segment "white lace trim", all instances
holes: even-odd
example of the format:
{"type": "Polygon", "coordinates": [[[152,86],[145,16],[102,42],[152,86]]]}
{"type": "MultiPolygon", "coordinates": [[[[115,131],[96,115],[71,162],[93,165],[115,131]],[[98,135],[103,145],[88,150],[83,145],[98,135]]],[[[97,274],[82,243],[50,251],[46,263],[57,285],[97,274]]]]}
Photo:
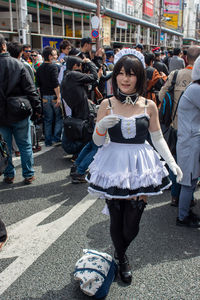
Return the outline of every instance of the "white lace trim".
{"type": "Polygon", "coordinates": [[[113,174],[112,172],[102,172],[102,170],[97,169],[93,167],[90,174],[91,174],[90,180],[88,180],[88,182],[101,187],[102,188],[106,189],[115,186],[119,188],[132,190],[137,189],[141,187],[147,187],[152,185],[156,187],[162,184],[162,179],[167,176],[168,176],[168,172],[166,168],[163,166],[156,166],[154,170],[150,169],[148,169],[141,175],[138,174],[137,170],[134,172],[125,173],[121,172],[113,174]]]}
{"type": "Polygon", "coordinates": [[[121,130],[122,134],[125,139],[130,139],[135,137],[136,135],[136,118],[133,118],[129,119],[122,119],[121,122],[121,130]]]}

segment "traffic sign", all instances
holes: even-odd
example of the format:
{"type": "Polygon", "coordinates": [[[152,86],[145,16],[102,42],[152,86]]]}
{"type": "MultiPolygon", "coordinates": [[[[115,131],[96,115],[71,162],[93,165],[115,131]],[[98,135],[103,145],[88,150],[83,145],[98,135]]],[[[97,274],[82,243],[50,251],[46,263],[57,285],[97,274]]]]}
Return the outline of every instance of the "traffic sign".
{"type": "Polygon", "coordinates": [[[98,38],[99,36],[99,30],[95,30],[97,29],[93,30],[92,30],[91,34],[93,38],[98,38]]]}
{"type": "Polygon", "coordinates": [[[92,29],[98,29],[99,25],[100,22],[99,17],[95,16],[94,15],[91,19],[92,29]]]}

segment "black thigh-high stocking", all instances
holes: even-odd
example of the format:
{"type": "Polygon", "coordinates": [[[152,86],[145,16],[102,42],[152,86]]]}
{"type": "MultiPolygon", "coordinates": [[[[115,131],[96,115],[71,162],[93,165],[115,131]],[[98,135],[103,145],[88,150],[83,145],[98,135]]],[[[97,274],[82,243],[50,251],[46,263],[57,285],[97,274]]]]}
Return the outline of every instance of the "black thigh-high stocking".
{"type": "Polygon", "coordinates": [[[125,242],[127,248],[137,235],[139,231],[139,225],[141,218],[143,212],[146,205],[146,203],[142,200],[126,200],[124,211],[123,228],[123,235],[125,242]]]}
{"type": "Polygon", "coordinates": [[[125,253],[132,240],[136,237],[139,231],[139,226],[140,220],[146,204],[143,200],[135,201],[137,200],[119,200],[113,199],[115,200],[106,200],[108,207],[110,215],[110,232],[113,243],[119,259],[119,261],[123,261],[125,253]]]}
{"type": "Polygon", "coordinates": [[[110,232],[111,238],[112,240],[119,259],[123,259],[124,256],[126,251],[126,243],[124,239],[123,232],[123,222],[124,216],[123,218],[124,210],[124,201],[115,199],[113,200],[106,200],[108,207],[110,215],[110,232]]]}

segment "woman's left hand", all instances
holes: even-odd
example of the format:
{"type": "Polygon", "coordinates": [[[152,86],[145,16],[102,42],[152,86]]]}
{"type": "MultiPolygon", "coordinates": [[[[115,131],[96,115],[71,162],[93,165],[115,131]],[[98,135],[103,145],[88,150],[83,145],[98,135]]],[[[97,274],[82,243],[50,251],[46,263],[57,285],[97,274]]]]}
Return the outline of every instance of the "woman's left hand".
{"type": "Polygon", "coordinates": [[[174,174],[175,176],[176,174],[176,180],[178,183],[182,180],[183,176],[183,174],[179,166],[174,162],[169,165],[169,166],[171,170],[174,174]]]}

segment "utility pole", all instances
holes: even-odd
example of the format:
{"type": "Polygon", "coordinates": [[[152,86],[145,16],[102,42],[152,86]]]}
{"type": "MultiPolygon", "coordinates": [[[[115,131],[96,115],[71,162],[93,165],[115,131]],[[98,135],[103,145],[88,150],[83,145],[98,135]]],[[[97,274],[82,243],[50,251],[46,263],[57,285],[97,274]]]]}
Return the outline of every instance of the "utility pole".
{"type": "MultiPolygon", "coordinates": [[[[99,19],[99,21],[101,20],[100,11],[100,0],[96,0],[97,10],[96,11],[96,15],[99,19]]],[[[100,22],[99,22],[99,26],[98,31],[99,29],[99,35],[96,40],[96,49],[97,51],[100,47],[100,22]]]]}
{"type": "Polygon", "coordinates": [[[28,16],[27,5],[27,1],[25,0],[19,0],[18,3],[18,9],[19,23],[19,27],[18,31],[19,33],[19,39],[20,43],[25,44],[27,43],[27,28],[28,16]]]}
{"type": "Polygon", "coordinates": [[[159,27],[158,34],[158,45],[160,48],[161,42],[161,31],[162,17],[162,0],[160,0],[159,3],[159,16],[158,23],[159,27]]]}

